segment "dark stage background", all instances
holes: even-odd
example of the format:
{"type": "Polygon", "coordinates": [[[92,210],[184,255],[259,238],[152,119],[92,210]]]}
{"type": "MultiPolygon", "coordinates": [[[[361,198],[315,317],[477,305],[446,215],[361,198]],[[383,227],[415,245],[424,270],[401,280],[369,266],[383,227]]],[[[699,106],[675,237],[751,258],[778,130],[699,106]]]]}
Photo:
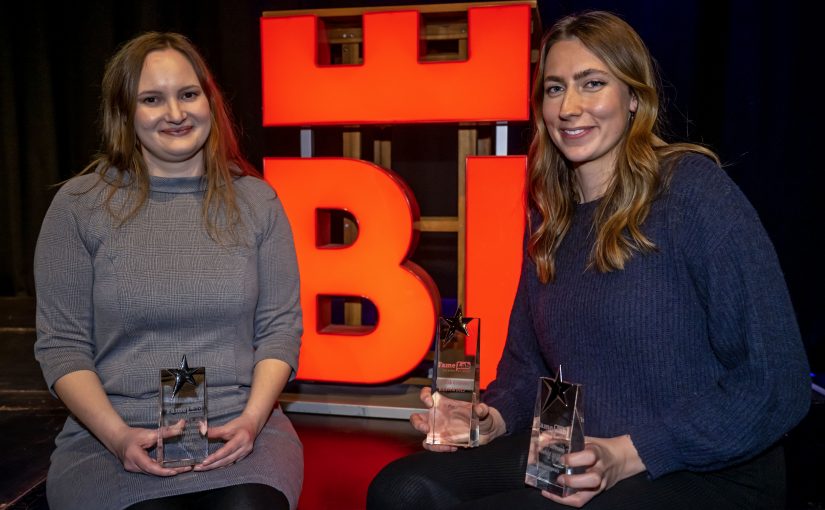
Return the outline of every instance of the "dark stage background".
{"type": "MultiPolygon", "coordinates": [[[[718,151],[730,174],[756,207],[777,249],[790,289],[812,366],[825,373],[822,302],[823,267],[816,248],[825,216],[821,197],[822,165],[812,154],[823,140],[822,93],[818,77],[823,47],[817,35],[822,29],[819,19],[793,2],[763,3],[744,1],[539,1],[544,27],[562,14],[587,8],[609,9],[625,18],[641,33],[661,67],[670,139],[703,142],[718,151]]],[[[409,4],[413,1],[275,1],[234,0],[230,2],[161,0],[105,2],[22,2],[9,0],[0,9],[0,254],[0,296],[29,296],[34,293],[31,262],[40,222],[56,189],[51,186],[81,170],[98,146],[96,118],[103,64],[119,44],[144,30],[173,30],[187,34],[204,52],[243,127],[243,144],[252,162],[260,162],[264,156],[298,156],[298,129],[262,128],[258,17],[265,10],[409,4]]],[[[451,240],[434,238],[423,244],[415,257],[435,278],[446,298],[454,287],[454,265],[449,260],[451,240]]],[[[423,131],[396,137],[422,152],[439,150],[437,136],[445,131],[451,137],[443,143],[453,146],[455,139],[446,126],[431,126],[423,131]]],[[[424,214],[445,214],[433,204],[454,202],[455,189],[424,184],[416,192],[424,214]]],[[[529,131],[525,124],[511,128],[511,153],[525,154],[529,131]]],[[[404,152],[393,147],[393,167],[406,178],[404,152]]],[[[324,131],[319,133],[319,152],[324,152],[324,131]]],[[[435,161],[429,171],[439,171],[435,161]]]]}

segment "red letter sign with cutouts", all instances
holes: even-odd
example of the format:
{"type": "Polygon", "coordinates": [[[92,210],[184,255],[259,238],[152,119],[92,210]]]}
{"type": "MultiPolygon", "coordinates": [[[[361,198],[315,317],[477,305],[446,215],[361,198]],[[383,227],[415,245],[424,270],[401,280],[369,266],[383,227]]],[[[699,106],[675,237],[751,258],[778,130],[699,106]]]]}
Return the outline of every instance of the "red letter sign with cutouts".
{"type": "Polygon", "coordinates": [[[363,161],[339,158],[267,158],[264,165],[265,177],[278,192],[293,228],[301,277],[301,297],[305,329],[298,374],[301,379],[361,383],[380,383],[399,377],[414,368],[427,353],[435,327],[437,291],[431,279],[421,268],[406,260],[414,239],[413,224],[418,218],[414,199],[400,179],[389,171],[363,161]],[[368,331],[358,327],[349,333],[346,326],[329,328],[318,316],[317,296],[364,296],[378,308],[378,323],[368,331]],[[317,214],[318,209],[344,210],[353,215],[358,224],[358,237],[352,244],[335,248],[319,247],[316,242],[317,214]]]}
{"type": "MultiPolygon", "coordinates": [[[[270,158],[265,161],[265,176],[280,196],[292,225],[301,274],[301,289],[305,328],[298,374],[299,379],[356,383],[380,383],[403,377],[422,360],[430,348],[435,331],[439,297],[433,283],[423,270],[407,260],[416,235],[412,227],[417,215],[414,197],[393,173],[366,162],[342,158],[270,158]],[[325,296],[351,296],[369,299],[377,309],[378,320],[373,328],[330,327],[318,308],[325,296]],[[331,248],[318,245],[320,210],[346,210],[358,224],[358,238],[350,246],[331,248]]],[[[519,121],[529,118],[530,5],[508,5],[468,9],[468,60],[456,62],[421,62],[418,55],[420,14],[416,11],[366,13],[363,18],[363,64],[330,66],[319,60],[319,20],[314,16],[273,17],[261,19],[264,126],[299,126],[384,123],[519,121]]],[[[492,380],[503,347],[509,314],[519,276],[524,215],[522,200],[526,159],[519,157],[468,158],[466,200],[466,314],[484,320],[481,363],[483,388],[492,380]]]]}
{"type": "Polygon", "coordinates": [[[363,65],[321,66],[317,55],[319,22],[317,16],[303,16],[261,19],[264,126],[342,124],[525,120],[529,116],[527,97],[529,86],[530,7],[525,4],[505,7],[474,8],[468,11],[468,60],[461,62],[419,62],[419,13],[415,11],[370,13],[363,16],[363,65]]]}

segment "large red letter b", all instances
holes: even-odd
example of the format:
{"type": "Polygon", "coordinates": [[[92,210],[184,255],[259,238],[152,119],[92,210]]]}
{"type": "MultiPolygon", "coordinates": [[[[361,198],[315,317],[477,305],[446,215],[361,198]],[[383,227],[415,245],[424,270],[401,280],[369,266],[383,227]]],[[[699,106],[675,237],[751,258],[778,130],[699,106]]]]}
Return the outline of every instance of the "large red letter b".
{"type": "Polygon", "coordinates": [[[264,163],[265,177],[279,194],[293,229],[300,270],[305,329],[298,378],[308,380],[359,383],[382,383],[404,376],[420,362],[429,350],[436,321],[438,296],[434,282],[420,267],[406,260],[414,240],[413,224],[418,214],[414,199],[405,186],[393,173],[365,161],[340,158],[267,158],[264,163]],[[319,315],[318,300],[320,296],[358,296],[371,300],[378,310],[377,325],[369,332],[344,326],[329,327],[319,315]],[[352,245],[332,248],[317,246],[318,210],[345,210],[354,216],[358,225],[358,237],[352,245]]]}

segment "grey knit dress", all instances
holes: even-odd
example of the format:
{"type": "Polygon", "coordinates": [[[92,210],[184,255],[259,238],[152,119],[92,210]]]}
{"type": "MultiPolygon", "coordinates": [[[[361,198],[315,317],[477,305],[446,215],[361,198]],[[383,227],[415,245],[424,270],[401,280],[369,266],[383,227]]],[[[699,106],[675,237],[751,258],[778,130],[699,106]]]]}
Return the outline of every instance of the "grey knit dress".
{"type": "MultiPolygon", "coordinates": [[[[157,428],[159,368],[176,367],[185,353],[190,366],[206,366],[208,383],[208,416],[211,426],[222,424],[240,415],[248,398],[254,364],[263,359],[281,359],[296,370],[301,332],[298,271],[290,227],[279,200],[266,182],[250,176],[234,181],[242,222],[238,242],[214,242],[204,226],[201,207],[206,183],[200,178],[152,178],[149,199],[134,218],[120,226],[103,204],[109,187],[95,174],[73,178],[59,190],[44,220],[35,255],[38,338],[34,350],[50,389],[58,378],[77,370],[95,370],[116,410],[130,426],[157,428]]],[[[190,472],[169,478],[126,472],[119,460],[71,416],[57,438],[47,481],[48,502],[53,510],[72,508],[120,509],[143,500],[245,483],[267,484],[283,492],[295,509],[303,478],[302,445],[288,420],[278,407],[256,440],[252,454],[230,467],[201,472],[190,472]]],[[[128,200],[126,190],[118,190],[110,205],[116,211],[128,200]]]]}

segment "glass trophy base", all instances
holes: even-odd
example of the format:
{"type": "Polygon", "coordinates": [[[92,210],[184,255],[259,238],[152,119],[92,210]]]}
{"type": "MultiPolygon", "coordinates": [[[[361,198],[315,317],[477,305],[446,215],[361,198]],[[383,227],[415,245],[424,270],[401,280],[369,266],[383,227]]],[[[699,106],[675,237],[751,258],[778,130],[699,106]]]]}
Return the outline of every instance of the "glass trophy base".
{"type": "Polygon", "coordinates": [[[577,491],[571,487],[561,486],[548,480],[550,476],[546,471],[542,473],[538,472],[531,475],[531,467],[528,467],[525,483],[538,489],[542,490],[564,497],[574,494],[577,491]]]}
{"type": "Polygon", "coordinates": [[[525,478],[525,484],[564,497],[575,493],[577,490],[557,483],[557,477],[562,474],[574,474],[579,471],[568,467],[562,464],[560,460],[561,456],[569,452],[570,448],[565,445],[559,444],[545,446],[538,454],[538,462],[528,462],[525,478]]]}
{"type": "Polygon", "coordinates": [[[433,392],[432,424],[426,440],[428,444],[457,446],[462,447],[476,447],[479,443],[479,429],[478,418],[474,411],[474,392],[450,392],[433,392]]]}
{"type": "Polygon", "coordinates": [[[209,455],[207,433],[208,427],[206,417],[190,415],[184,420],[172,421],[163,427],[158,434],[163,437],[159,440],[158,461],[163,467],[169,468],[195,465],[200,463],[209,455]]]}

